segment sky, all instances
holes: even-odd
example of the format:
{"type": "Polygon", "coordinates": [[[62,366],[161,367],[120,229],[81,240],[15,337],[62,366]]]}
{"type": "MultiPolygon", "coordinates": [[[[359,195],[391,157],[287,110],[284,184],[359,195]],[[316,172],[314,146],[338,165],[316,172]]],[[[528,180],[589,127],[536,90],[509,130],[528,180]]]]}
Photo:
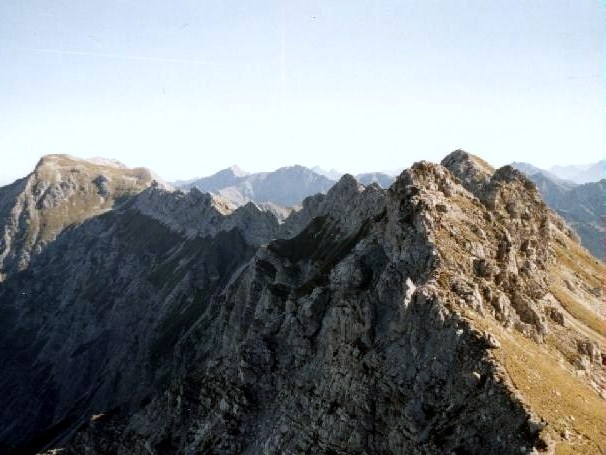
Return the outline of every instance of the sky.
{"type": "Polygon", "coordinates": [[[514,161],[527,161],[539,166],[595,162],[604,156],[604,42],[605,6],[600,0],[418,0],[414,1],[348,0],[175,0],[169,1],[103,0],[1,0],[0,5],[0,184],[30,173],[42,154],[65,153],[80,157],[102,156],[119,160],[130,166],[147,166],[169,181],[207,175],[234,164],[248,171],[272,170],[293,163],[354,173],[398,169],[422,159],[437,161],[460,147],[498,166],[514,161]]]}

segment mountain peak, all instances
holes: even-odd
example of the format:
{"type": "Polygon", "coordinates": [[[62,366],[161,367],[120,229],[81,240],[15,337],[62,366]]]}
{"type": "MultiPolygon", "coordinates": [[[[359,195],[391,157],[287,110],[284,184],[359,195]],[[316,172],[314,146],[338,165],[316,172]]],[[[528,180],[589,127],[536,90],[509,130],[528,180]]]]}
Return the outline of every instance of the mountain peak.
{"type": "Polygon", "coordinates": [[[13,221],[4,226],[5,249],[0,252],[0,275],[7,269],[27,269],[31,255],[42,250],[45,245],[53,241],[67,226],[79,224],[88,219],[111,209],[117,201],[140,192],[151,186],[169,188],[150,171],[144,168],[123,168],[112,164],[95,162],[63,154],[50,154],[42,157],[31,174],[24,180],[3,188],[5,197],[1,194],[0,218],[13,221]],[[27,226],[27,234],[22,239],[15,236],[18,226],[25,221],[27,226]]]}
{"type": "Polygon", "coordinates": [[[309,174],[307,173],[319,174],[314,171],[302,165],[296,164],[293,165],[285,166],[277,169],[275,172],[279,172],[300,173],[304,173],[309,174]]]}
{"type": "Polygon", "coordinates": [[[453,172],[452,169],[471,170],[475,173],[480,173],[489,176],[494,173],[494,168],[481,158],[466,151],[461,149],[457,149],[446,156],[441,162],[441,164],[453,172]]]}
{"type": "Polygon", "coordinates": [[[104,166],[113,167],[121,169],[128,169],[128,166],[118,160],[108,158],[100,157],[93,157],[86,160],[87,161],[91,163],[100,165],[104,166]]]}
{"type": "Polygon", "coordinates": [[[358,180],[352,175],[347,173],[342,176],[334,186],[329,190],[328,194],[330,195],[339,193],[344,194],[356,194],[362,192],[365,186],[358,182],[358,180]]]}
{"type": "Polygon", "coordinates": [[[582,165],[554,166],[548,170],[563,179],[570,180],[578,184],[580,184],[599,181],[605,178],[606,174],[606,160],[601,160],[594,163],[582,165]]]}
{"type": "Polygon", "coordinates": [[[446,156],[440,163],[455,175],[458,179],[462,181],[464,186],[469,190],[475,193],[488,183],[494,171],[492,167],[482,159],[463,150],[459,149],[446,156]]]}
{"type": "Polygon", "coordinates": [[[219,194],[236,205],[243,205],[252,200],[257,204],[269,202],[285,207],[291,207],[301,204],[305,197],[318,193],[325,193],[335,182],[316,173],[310,169],[300,165],[295,165],[280,168],[272,172],[262,172],[247,174],[235,167],[223,170],[213,175],[188,182],[180,187],[186,190],[195,187],[202,191],[211,192],[219,194]]]}
{"type": "Polygon", "coordinates": [[[551,177],[551,176],[555,177],[555,175],[547,173],[548,172],[529,163],[523,162],[513,162],[509,165],[515,168],[529,176],[534,175],[540,173],[551,177]]]}
{"type": "Polygon", "coordinates": [[[101,174],[110,179],[114,177],[120,178],[126,176],[139,180],[141,183],[146,182],[150,184],[154,181],[164,187],[170,187],[166,183],[150,170],[144,167],[128,168],[123,164],[116,160],[96,157],[91,159],[85,159],[66,154],[49,154],[43,156],[38,162],[33,171],[38,178],[47,179],[51,181],[59,181],[63,179],[69,179],[75,175],[80,173],[84,175],[101,174]]]}
{"type": "Polygon", "coordinates": [[[319,166],[315,166],[311,169],[318,174],[322,175],[332,180],[338,181],[337,180],[344,174],[333,168],[332,167],[329,171],[324,169],[319,166]]]}
{"type": "Polygon", "coordinates": [[[243,170],[238,166],[237,165],[233,165],[226,169],[230,171],[231,171],[232,174],[237,177],[244,177],[248,175],[249,175],[249,173],[243,170]]]}
{"type": "Polygon", "coordinates": [[[85,163],[88,161],[66,154],[48,154],[43,156],[42,156],[35,166],[34,171],[35,173],[41,169],[52,168],[64,168],[76,163],[85,163]]]}

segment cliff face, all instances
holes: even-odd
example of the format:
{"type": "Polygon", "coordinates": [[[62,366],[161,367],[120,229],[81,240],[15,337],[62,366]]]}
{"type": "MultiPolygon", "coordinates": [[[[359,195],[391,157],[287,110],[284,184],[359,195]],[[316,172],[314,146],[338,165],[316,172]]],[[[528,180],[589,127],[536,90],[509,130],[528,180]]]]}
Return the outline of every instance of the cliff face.
{"type": "Polygon", "coordinates": [[[240,216],[210,197],[148,189],[109,212],[68,229],[31,261],[29,268],[9,276],[0,287],[0,356],[9,366],[0,383],[2,434],[5,449],[35,450],[60,446],[67,453],[528,453],[553,451],[555,445],[572,452],[598,453],[604,442],[600,339],[605,332],[599,318],[601,264],[582,250],[565,224],[544,205],[534,185],[509,166],[496,171],[477,158],[457,150],[439,165],[422,162],[403,172],[389,190],[362,186],[346,175],[326,194],[310,198],[283,223],[252,204],[240,216]]]}

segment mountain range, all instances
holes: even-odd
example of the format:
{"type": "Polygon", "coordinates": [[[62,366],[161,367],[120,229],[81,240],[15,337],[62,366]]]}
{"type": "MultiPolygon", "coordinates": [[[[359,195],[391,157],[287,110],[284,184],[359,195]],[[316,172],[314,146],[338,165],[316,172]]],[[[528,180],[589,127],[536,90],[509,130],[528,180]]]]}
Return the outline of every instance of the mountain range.
{"type": "Polygon", "coordinates": [[[535,166],[529,163],[521,162],[514,162],[511,165],[529,175],[540,173],[554,180],[562,180],[578,184],[582,184],[600,181],[606,177],[606,160],[601,160],[597,162],[583,165],[569,165],[563,166],[557,165],[547,169],[543,169],[535,166]]]}
{"type": "MultiPolygon", "coordinates": [[[[220,171],[210,176],[181,182],[175,182],[175,186],[186,191],[192,188],[205,192],[211,192],[224,198],[237,206],[250,202],[276,204],[283,207],[291,207],[300,205],[304,198],[319,193],[326,193],[336,182],[343,175],[334,170],[328,171],[322,171],[319,167],[311,169],[298,165],[278,169],[272,172],[248,173],[235,166],[220,171]]],[[[396,178],[381,172],[356,175],[356,179],[366,185],[376,182],[380,186],[387,189],[396,178]]]]}
{"type": "Polygon", "coordinates": [[[187,190],[194,188],[204,192],[211,192],[219,195],[227,199],[236,205],[242,205],[250,201],[259,202],[272,202],[281,206],[288,207],[300,204],[305,197],[317,193],[324,193],[334,185],[333,181],[302,166],[283,167],[273,172],[266,172],[250,174],[246,173],[234,166],[207,177],[201,178],[181,186],[181,188],[187,190]]]}
{"type": "Polygon", "coordinates": [[[315,453],[340,454],[601,453],[604,441],[605,397],[602,382],[601,280],[606,268],[583,248],[563,219],[545,204],[535,184],[509,165],[496,170],[479,158],[458,149],[438,164],[422,161],[403,171],[387,190],[375,184],[365,186],[347,173],[324,194],[310,196],[281,219],[271,210],[251,201],[237,207],[221,196],[196,190],[175,191],[144,169],[126,169],[60,155],[45,156],[30,175],[0,189],[0,415],[0,452],[22,454],[315,453]]]}
{"type": "Polygon", "coordinates": [[[582,165],[554,166],[549,170],[560,178],[572,181],[578,184],[582,184],[601,180],[605,178],[606,164],[606,160],[602,160],[592,164],[582,165]]]}
{"type": "MultiPolygon", "coordinates": [[[[250,174],[233,165],[208,177],[173,183],[185,191],[194,188],[220,196],[235,207],[254,202],[272,211],[282,220],[290,213],[290,207],[298,207],[305,197],[320,193],[324,193],[337,182],[331,179],[343,175],[335,170],[325,171],[318,167],[311,169],[300,166],[284,167],[272,172],[250,174]]],[[[606,230],[604,221],[605,207],[602,201],[606,189],[603,181],[590,182],[581,185],[561,178],[553,172],[541,169],[529,163],[513,162],[512,166],[526,174],[537,186],[548,205],[564,218],[569,225],[577,232],[583,245],[596,257],[604,258],[606,253],[604,241],[606,230]]],[[[355,179],[366,186],[375,183],[384,188],[389,188],[397,178],[381,172],[357,174],[355,179]]],[[[573,169],[589,171],[584,174],[588,176],[600,166],[601,162],[591,166],[578,166],[554,167],[553,170],[566,169],[571,173],[573,169]]]]}

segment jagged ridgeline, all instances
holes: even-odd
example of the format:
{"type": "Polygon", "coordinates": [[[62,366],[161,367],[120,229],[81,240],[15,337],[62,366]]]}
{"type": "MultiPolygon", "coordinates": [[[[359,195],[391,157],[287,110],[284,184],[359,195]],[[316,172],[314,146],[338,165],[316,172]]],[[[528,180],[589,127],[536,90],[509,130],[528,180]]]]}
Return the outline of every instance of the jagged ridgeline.
{"type": "Polygon", "coordinates": [[[147,171],[53,155],[42,159],[32,175],[0,189],[0,364],[0,453],[124,454],[211,453],[437,454],[602,453],[606,450],[606,403],[603,388],[601,344],[606,331],[599,310],[604,265],[588,254],[565,223],[544,204],[534,184],[510,166],[495,170],[475,156],[456,150],[439,164],[420,162],[405,170],[388,190],[374,184],[364,186],[347,174],[326,193],[306,198],[301,208],[282,220],[274,209],[250,203],[237,208],[219,197],[195,190],[173,191],[147,171]]]}

